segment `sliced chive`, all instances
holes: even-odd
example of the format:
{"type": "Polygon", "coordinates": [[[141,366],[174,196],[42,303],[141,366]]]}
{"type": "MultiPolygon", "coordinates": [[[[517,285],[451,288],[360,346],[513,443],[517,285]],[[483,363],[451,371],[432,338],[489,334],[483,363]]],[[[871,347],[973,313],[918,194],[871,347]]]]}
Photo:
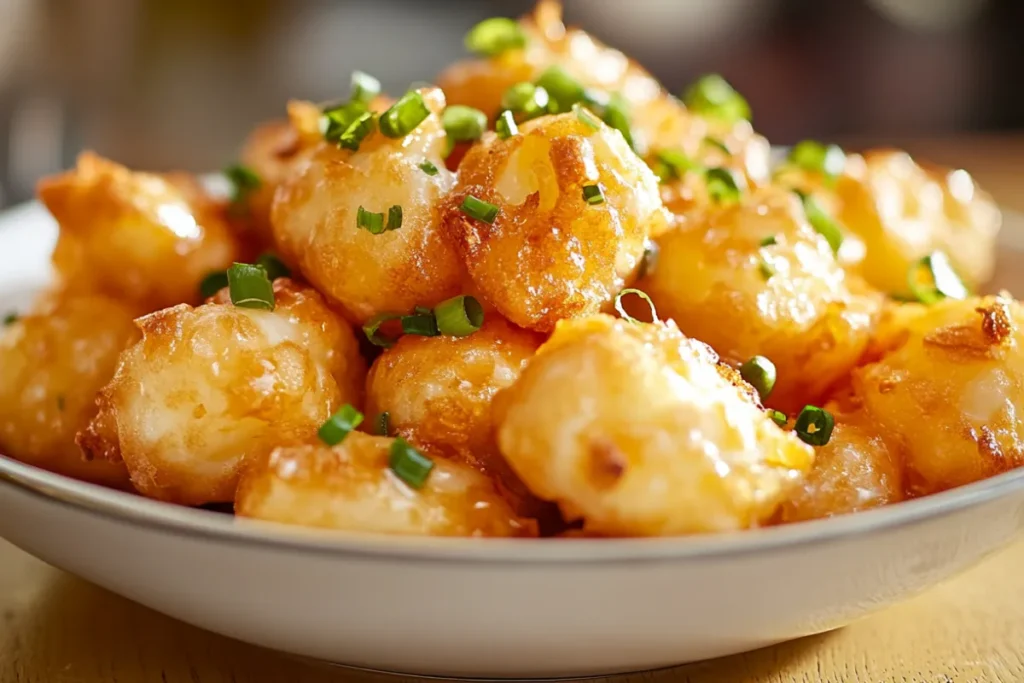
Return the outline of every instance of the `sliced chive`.
{"type": "Polygon", "coordinates": [[[740,366],[739,370],[741,377],[757,391],[762,401],[766,400],[773,390],[777,376],[776,368],[771,360],[763,356],[754,356],[740,366]]]}
{"type": "Polygon", "coordinates": [[[481,111],[472,107],[461,105],[453,105],[446,108],[442,115],[442,124],[449,138],[457,142],[465,142],[478,140],[487,128],[487,116],[481,111]]]}
{"type": "Polygon", "coordinates": [[[935,251],[912,264],[908,274],[908,284],[915,301],[930,305],[946,298],[957,299],[964,299],[970,294],[943,251],[935,251]]]}
{"type": "Polygon", "coordinates": [[[731,152],[728,146],[722,141],[718,139],[713,137],[708,136],[703,139],[703,144],[718,149],[726,154],[730,154],[731,152]]]}
{"type": "Polygon", "coordinates": [[[366,230],[375,235],[385,232],[384,214],[379,212],[370,212],[360,205],[357,210],[356,222],[358,228],[366,230]]]}
{"type": "Polygon", "coordinates": [[[341,148],[357,151],[361,145],[362,141],[376,129],[376,119],[373,113],[367,111],[356,117],[338,136],[337,143],[341,148]]]}
{"type": "Polygon", "coordinates": [[[815,406],[807,405],[802,410],[797,418],[794,429],[798,437],[807,444],[815,446],[822,446],[828,443],[834,428],[834,418],[830,412],[815,406]]]}
{"type": "Polygon", "coordinates": [[[598,205],[604,203],[605,200],[602,189],[599,184],[583,186],[582,191],[583,199],[590,205],[598,205]]]}
{"type": "Polygon", "coordinates": [[[591,129],[596,130],[600,128],[600,120],[586,107],[583,104],[577,103],[572,108],[576,115],[578,120],[586,125],[591,129]]]}
{"type": "Polygon", "coordinates": [[[382,411],[379,415],[376,422],[376,433],[381,436],[389,436],[390,430],[390,415],[388,411],[382,411]]]}
{"type": "Polygon", "coordinates": [[[369,105],[371,101],[381,93],[381,84],[379,80],[372,76],[364,72],[356,70],[352,73],[351,80],[350,100],[369,105]]]}
{"type": "Polygon", "coordinates": [[[14,323],[19,319],[19,315],[15,312],[10,312],[3,317],[3,326],[8,326],[14,323]]]}
{"type": "Polygon", "coordinates": [[[620,291],[614,298],[614,306],[619,315],[624,319],[637,323],[641,322],[630,315],[626,312],[621,302],[624,297],[631,294],[639,297],[647,303],[650,308],[653,321],[658,322],[659,320],[655,306],[653,302],[647,293],[641,290],[633,288],[628,288],[620,291]]]}
{"type": "Polygon", "coordinates": [[[553,65],[544,71],[536,81],[536,85],[545,89],[551,100],[553,113],[570,111],[573,105],[585,99],[586,93],[584,86],[564,69],[557,65],[553,65]]]}
{"type": "Polygon", "coordinates": [[[201,298],[205,300],[215,295],[222,289],[228,286],[228,278],[227,271],[216,271],[210,273],[204,277],[200,283],[199,288],[201,298]]]}
{"type": "Polygon", "coordinates": [[[423,306],[415,306],[413,310],[415,313],[425,315],[433,315],[433,309],[429,307],[423,306]]]}
{"type": "Polygon", "coordinates": [[[480,329],[484,321],[484,312],[482,306],[474,296],[460,295],[442,302],[433,309],[438,331],[442,334],[449,336],[463,337],[472,334],[480,329]]]}
{"type": "Polygon", "coordinates": [[[395,320],[400,320],[403,316],[391,313],[382,313],[375,316],[369,320],[363,325],[362,329],[369,342],[375,346],[385,348],[391,347],[397,340],[386,336],[381,333],[380,328],[384,323],[395,320]]]}
{"type": "Polygon", "coordinates": [[[821,173],[828,181],[833,181],[844,172],[847,157],[840,146],[833,144],[825,144],[811,140],[805,140],[796,144],[789,153],[788,160],[793,164],[805,170],[821,173]]]}
{"type": "Polygon", "coordinates": [[[499,207],[495,205],[479,199],[472,195],[467,195],[464,199],[460,207],[461,211],[472,218],[483,221],[489,224],[493,224],[496,219],[499,212],[499,207]]]}
{"type": "Polygon", "coordinates": [[[507,139],[518,134],[518,128],[513,113],[509,110],[504,110],[499,116],[495,124],[495,129],[500,139],[507,139]]]}
{"type": "Polygon", "coordinates": [[[662,182],[667,182],[680,178],[688,172],[693,171],[703,171],[702,167],[681,150],[677,149],[660,149],[655,154],[656,161],[654,171],[662,182]]]}
{"type": "Polygon", "coordinates": [[[268,278],[272,281],[282,277],[289,277],[291,274],[288,268],[279,258],[275,253],[268,251],[260,255],[257,259],[257,264],[263,267],[267,274],[268,278]]]}
{"type": "Polygon", "coordinates": [[[520,82],[509,87],[502,95],[501,104],[502,109],[511,111],[521,121],[532,119],[547,113],[550,103],[549,93],[543,88],[529,82],[520,82]]]}
{"type": "Polygon", "coordinates": [[[717,74],[709,74],[700,78],[687,89],[683,96],[683,101],[688,108],[702,115],[720,119],[730,123],[742,120],[750,120],[751,114],[749,105],[743,96],[739,93],[721,76],[717,74]]]}
{"type": "Polygon", "coordinates": [[[776,410],[768,410],[767,413],[768,415],[778,426],[783,427],[788,423],[788,418],[786,414],[780,411],[776,410]]]}
{"type": "Polygon", "coordinates": [[[273,310],[275,303],[273,287],[265,269],[259,265],[235,263],[227,270],[228,287],[232,304],[238,307],[266,310],[273,310]]]}
{"type": "Polygon", "coordinates": [[[465,47],[470,51],[483,56],[493,57],[509,50],[522,48],[526,45],[527,37],[525,32],[517,21],[509,18],[496,17],[482,20],[468,32],[464,40],[465,47]]]}
{"type": "Polygon", "coordinates": [[[637,152],[637,147],[632,133],[630,115],[628,102],[619,94],[615,93],[611,97],[602,114],[602,120],[610,127],[619,131],[629,146],[637,152]]]}
{"type": "Polygon", "coordinates": [[[773,265],[763,258],[761,258],[758,264],[759,270],[763,278],[767,281],[776,274],[776,270],[773,265]]]}
{"type": "Polygon", "coordinates": [[[370,132],[375,125],[372,114],[368,110],[366,105],[360,102],[350,102],[337,105],[329,105],[322,110],[319,124],[321,133],[326,141],[340,145],[344,136],[346,148],[358,147],[358,143],[370,132]]]}
{"type": "Polygon", "coordinates": [[[730,201],[738,201],[741,194],[739,184],[735,176],[731,170],[719,167],[706,169],[705,174],[708,194],[713,201],[720,203],[730,201]]]}
{"type": "Polygon", "coordinates": [[[656,267],[660,253],[658,243],[647,240],[640,266],[638,269],[637,278],[639,280],[648,275],[653,273],[656,267]]]}
{"type": "Polygon", "coordinates": [[[251,193],[259,189],[262,184],[261,178],[252,168],[242,164],[233,164],[224,169],[223,174],[231,184],[232,188],[230,199],[233,204],[243,203],[251,193]]]}
{"type": "Polygon", "coordinates": [[[801,198],[806,217],[813,228],[826,239],[834,254],[838,254],[843,240],[843,230],[839,223],[830,216],[811,195],[799,191],[795,193],[801,198]]]}
{"type": "Polygon", "coordinates": [[[422,163],[419,166],[420,169],[429,176],[436,176],[439,172],[437,167],[433,163],[427,160],[422,163]]]}
{"type": "Polygon", "coordinates": [[[775,235],[769,235],[761,240],[759,244],[760,247],[765,247],[772,246],[777,244],[777,239],[775,235]]]}
{"type": "Polygon", "coordinates": [[[403,137],[413,131],[430,115],[430,111],[421,94],[416,91],[410,91],[405,94],[390,108],[381,115],[379,125],[381,133],[387,137],[395,139],[403,137]]]}
{"type": "Polygon", "coordinates": [[[403,221],[403,210],[401,205],[394,205],[389,208],[387,222],[384,228],[385,231],[392,231],[401,228],[403,221]]]}
{"type": "Polygon", "coordinates": [[[415,314],[403,316],[401,322],[403,333],[429,337],[438,336],[439,332],[437,322],[432,312],[425,314],[416,312],[415,314]]]}
{"type": "Polygon", "coordinates": [[[362,423],[364,418],[363,414],[349,404],[345,404],[328,419],[318,430],[318,436],[326,445],[333,446],[339,444],[362,423]]]}
{"type": "Polygon", "coordinates": [[[434,466],[431,459],[418,451],[402,438],[398,436],[392,444],[389,455],[389,467],[397,477],[414,489],[421,489],[434,466]]]}

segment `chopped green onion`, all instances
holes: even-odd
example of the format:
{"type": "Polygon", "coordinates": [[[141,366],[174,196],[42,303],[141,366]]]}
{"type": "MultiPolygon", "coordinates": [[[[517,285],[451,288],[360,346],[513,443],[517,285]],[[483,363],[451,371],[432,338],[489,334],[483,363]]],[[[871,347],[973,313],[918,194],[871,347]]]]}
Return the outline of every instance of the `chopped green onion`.
{"type": "Polygon", "coordinates": [[[550,97],[553,105],[553,113],[570,111],[573,105],[585,99],[586,93],[584,86],[561,67],[557,65],[553,65],[544,71],[536,81],[536,85],[545,89],[550,97]]]}
{"type": "Polygon", "coordinates": [[[460,295],[442,302],[433,308],[438,330],[442,335],[462,337],[472,334],[480,329],[484,321],[484,309],[475,297],[466,295],[460,295]]]}
{"type": "Polygon", "coordinates": [[[728,146],[722,141],[716,138],[708,136],[703,139],[703,143],[708,146],[716,148],[726,154],[730,154],[731,152],[728,146]]]}
{"type": "Polygon", "coordinates": [[[777,239],[775,235],[771,235],[762,239],[758,246],[765,247],[772,246],[777,244],[777,239]]]}
{"type": "Polygon", "coordinates": [[[390,108],[381,115],[379,125],[381,133],[387,137],[394,139],[404,137],[417,128],[431,113],[420,93],[416,91],[409,91],[404,95],[390,108]]]}
{"type": "Polygon", "coordinates": [[[259,189],[262,184],[261,178],[254,170],[247,166],[240,164],[234,164],[225,168],[223,173],[232,185],[231,202],[237,204],[245,201],[249,194],[259,189]]]}
{"type": "Polygon", "coordinates": [[[629,146],[635,151],[637,151],[637,146],[632,135],[628,101],[616,92],[610,99],[602,114],[602,120],[610,127],[619,131],[629,146]]]}
{"type": "Polygon", "coordinates": [[[770,359],[759,355],[753,357],[741,365],[739,369],[741,377],[757,391],[762,401],[766,400],[773,390],[777,376],[776,368],[770,359]]]}
{"type": "Polygon", "coordinates": [[[402,438],[397,437],[391,447],[389,457],[389,467],[397,477],[414,489],[421,489],[434,466],[433,460],[418,451],[402,438]]]}
{"type": "Polygon", "coordinates": [[[637,273],[637,280],[641,279],[647,275],[652,274],[657,265],[658,260],[660,253],[658,243],[647,240],[640,266],[637,273]]]}
{"type": "Polygon", "coordinates": [[[791,163],[805,170],[821,173],[828,181],[833,181],[844,172],[847,157],[840,146],[833,144],[826,145],[812,140],[805,140],[796,144],[791,150],[788,158],[791,163]]]}
{"type": "Polygon", "coordinates": [[[687,107],[700,114],[720,119],[731,123],[741,120],[750,120],[751,112],[748,102],[724,78],[717,74],[710,74],[702,77],[689,87],[683,95],[684,102],[687,107]]]}
{"type": "Polygon", "coordinates": [[[372,114],[362,102],[351,102],[338,105],[330,105],[323,109],[319,124],[321,133],[326,141],[341,145],[344,137],[344,146],[349,149],[357,149],[362,139],[371,132],[376,125],[372,114]]]}
{"type": "Polygon", "coordinates": [[[598,205],[604,203],[605,200],[602,189],[599,184],[583,186],[582,191],[584,200],[590,205],[598,205]]]}
{"type": "Polygon", "coordinates": [[[572,109],[576,114],[578,120],[586,125],[590,128],[596,130],[600,128],[600,122],[590,110],[581,104],[578,103],[573,105],[572,109]]]}
{"type": "Polygon", "coordinates": [[[439,172],[437,167],[433,163],[427,160],[422,163],[419,166],[420,169],[429,176],[436,176],[439,172]]]}
{"type": "Polygon", "coordinates": [[[231,302],[238,307],[267,310],[274,310],[275,300],[273,286],[263,266],[239,263],[234,263],[227,271],[228,284],[231,302]]]}
{"type": "Polygon", "coordinates": [[[762,276],[766,281],[776,274],[776,270],[773,265],[763,258],[758,263],[759,270],[762,276]]]}
{"type": "Polygon", "coordinates": [[[358,150],[363,140],[375,130],[376,126],[376,120],[373,112],[365,112],[354,119],[338,136],[337,143],[340,147],[354,151],[358,150]]]}
{"type": "Polygon", "coordinates": [[[389,208],[388,215],[388,219],[384,229],[388,231],[396,230],[402,227],[403,219],[403,210],[401,205],[394,205],[389,208]]]}
{"type": "Polygon", "coordinates": [[[413,310],[415,313],[425,315],[431,315],[434,313],[430,307],[422,306],[415,306],[413,310]]]}
{"type": "Polygon", "coordinates": [[[437,322],[432,311],[425,314],[417,312],[415,314],[403,316],[401,320],[402,329],[404,333],[430,337],[437,336],[439,333],[437,322]]]}
{"type": "Polygon", "coordinates": [[[363,414],[349,404],[345,404],[328,419],[318,430],[318,437],[329,446],[334,446],[339,444],[353,431],[361,424],[364,418],[363,414]]]}
{"type": "Polygon", "coordinates": [[[509,50],[522,48],[526,45],[527,37],[525,32],[517,21],[509,18],[493,17],[482,21],[472,28],[465,37],[464,44],[468,50],[480,55],[492,57],[509,50]]]}
{"type": "Polygon", "coordinates": [[[487,116],[480,110],[462,105],[452,105],[445,109],[442,115],[442,122],[449,139],[459,142],[465,142],[478,140],[487,128],[487,116]]]}
{"type": "Polygon", "coordinates": [[[202,298],[206,299],[215,295],[222,289],[228,286],[228,276],[226,271],[216,271],[210,273],[204,277],[199,286],[200,293],[202,298]]]}
{"type": "Polygon", "coordinates": [[[667,182],[680,178],[688,172],[693,171],[703,171],[701,165],[695,162],[681,150],[675,149],[662,149],[655,152],[656,163],[653,170],[662,182],[667,182]]]}
{"type": "Polygon", "coordinates": [[[499,207],[495,205],[479,199],[472,195],[467,195],[464,199],[460,207],[461,211],[472,218],[483,221],[489,224],[493,224],[496,219],[499,212],[499,207]]]}
{"type": "Polygon", "coordinates": [[[350,100],[368,105],[372,100],[380,94],[381,90],[381,84],[379,80],[372,76],[364,72],[356,70],[352,73],[351,80],[351,87],[350,100]]]}
{"type": "Polygon", "coordinates": [[[503,110],[509,110],[520,115],[519,120],[528,120],[547,113],[550,103],[549,93],[543,88],[529,82],[520,82],[509,87],[502,95],[501,106],[503,110]]]}
{"type": "Polygon", "coordinates": [[[257,260],[257,264],[263,267],[267,273],[268,278],[272,281],[282,277],[289,277],[291,273],[287,266],[272,252],[267,251],[260,255],[257,260]]]}
{"type": "Polygon", "coordinates": [[[19,315],[15,312],[12,312],[5,315],[3,319],[3,326],[9,326],[15,322],[19,319],[19,315]]]}
{"type": "Polygon", "coordinates": [[[659,320],[655,306],[653,302],[647,293],[641,290],[633,288],[628,288],[620,291],[614,298],[614,305],[615,309],[623,319],[629,320],[631,322],[641,322],[630,315],[626,312],[621,302],[622,298],[630,293],[643,299],[649,305],[653,321],[658,322],[659,320]]]}
{"type": "Polygon", "coordinates": [[[783,427],[788,423],[788,418],[786,414],[778,410],[769,410],[768,415],[778,426],[783,427]]]}
{"type": "Polygon", "coordinates": [[[834,418],[831,413],[819,407],[807,405],[802,410],[797,418],[794,429],[798,437],[807,444],[815,446],[822,446],[828,443],[834,428],[834,418]]]}
{"type": "Polygon", "coordinates": [[[913,264],[908,273],[908,285],[915,300],[925,304],[933,304],[945,298],[958,299],[965,299],[969,294],[967,288],[952,266],[947,256],[942,251],[934,251],[913,264]]]}
{"type": "Polygon", "coordinates": [[[369,320],[363,325],[362,329],[369,342],[375,346],[386,348],[391,347],[397,340],[385,336],[380,332],[380,328],[384,323],[394,320],[400,320],[403,316],[391,313],[382,313],[375,316],[369,320]]]}
{"type": "Polygon", "coordinates": [[[360,205],[357,211],[357,227],[366,230],[372,234],[377,235],[385,232],[384,213],[370,212],[360,205]]]}
{"type": "Polygon", "coordinates": [[[843,240],[843,230],[839,223],[830,216],[811,195],[798,191],[797,195],[801,198],[806,216],[812,227],[826,239],[834,254],[838,254],[843,240]]]}
{"type": "Polygon", "coordinates": [[[740,191],[739,184],[733,172],[725,168],[718,167],[706,169],[705,176],[708,194],[714,202],[738,201],[740,197],[740,191]]]}
{"type": "Polygon", "coordinates": [[[518,128],[513,113],[509,110],[504,110],[499,116],[495,124],[495,129],[500,139],[506,139],[518,134],[518,128]]]}
{"type": "Polygon", "coordinates": [[[378,417],[376,425],[376,431],[379,436],[388,436],[390,431],[390,415],[388,411],[383,411],[378,417]]]}

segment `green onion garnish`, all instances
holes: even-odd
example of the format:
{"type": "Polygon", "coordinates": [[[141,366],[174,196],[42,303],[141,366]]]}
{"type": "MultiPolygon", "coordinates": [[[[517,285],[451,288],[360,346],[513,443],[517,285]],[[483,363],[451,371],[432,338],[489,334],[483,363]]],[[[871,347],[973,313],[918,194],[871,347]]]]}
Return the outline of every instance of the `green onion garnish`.
{"type": "Polygon", "coordinates": [[[599,184],[583,186],[582,193],[584,200],[590,205],[598,205],[604,203],[605,200],[602,189],[599,184]]]}
{"type": "Polygon", "coordinates": [[[627,295],[632,294],[641,298],[649,305],[653,321],[658,322],[659,320],[655,306],[653,302],[647,293],[641,290],[633,288],[628,288],[620,291],[614,298],[614,305],[615,309],[623,319],[639,323],[640,321],[634,318],[626,312],[621,302],[622,298],[627,295]]]}
{"type": "Polygon", "coordinates": [[[705,174],[708,194],[712,200],[719,203],[729,201],[738,201],[740,197],[740,193],[739,184],[733,172],[728,169],[719,167],[706,169],[705,174]]]}
{"type": "Polygon", "coordinates": [[[526,44],[526,34],[518,22],[512,19],[500,17],[496,17],[483,20],[471,29],[465,37],[464,42],[467,49],[479,55],[492,57],[509,50],[523,48],[526,44]]]}
{"type": "Polygon", "coordinates": [[[908,273],[908,285],[915,300],[928,305],[933,304],[945,298],[958,299],[964,299],[970,294],[963,282],[952,266],[947,256],[942,251],[934,251],[913,264],[908,273]]]}
{"type": "Polygon", "coordinates": [[[238,307],[267,310],[274,310],[275,300],[273,286],[263,266],[250,264],[234,263],[227,271],[227,277],[231,303],[238,307]]]}
{"type": "Polygon", "coordinates": [[[757,391],[762,401],[766,400],[773,390],[777,376],[776,368],[770,360],[763,356],[754,356],[739,367],[740,376],[757,391]]]}
{"type": "Polygon", "coordinates": [[[681,150],[675,149],[660,149],[655,154],[656,162],[653,169],[655,173],[663,183],[680,178],[690,171],[703,171],[701,165],[695,162],[681,150]]]}
{"type": "Polygon", "coordinates": [[[419,167],[421,170],[429,176],[436,176],[438,173],[438,167],[428,160],[420,164],[419,167]]]}
{"type": "Polygon", "coordinates": [[[831,413],[819,407],[807,405],[802,410],[797,418],[794,429],[798,437],[807,444],[815,446],[822,446],[828,443],[834,428],[834,418],[831,413]]]}
{"type": "Polygon", "coordinates": [[[318,437],[329,446],[334,446],[339,444],[362,423],[364,415],[349,404],[345,404],[328,419],[318,430],[318,437]]]}
{"type": "Polygon", "coordinates": [[[226,271],[216,271],[210,273],[203,278],[199,286],[200,295],[204,300],[215,295],[222,289],[228,285],[228,277],[226,271]]]}
{"type": "Polygon", "coordinates": [[[503,94],[501,101],[502,110],[509,110],[519,115],[519,121],[528,120],[547,113],[550,102],[549,93],[543,88],[529,82],[520,82],[509,87],[503,94]]]}
{"type": "Polygon", "coordinates": [[[507,139],[518,134],[518,128],[513,113],[509,110],[504,110],[499,116],[495,124],[495,129],[500,139],[507,139]]]}
{"type": "Polygon", "coordinates": [[[424,121],[430,115],[430,111],[420,93],[416,91],[409,91],[404,95],[390,108],[381,115],[379,125],[381,133],[387,137],[395,139],[403,137],[410,133],[424,121]]]}
{"type": "Polygon", "coordinates": [[[805,170],[821,173],[828,181],[832,182],[842,174],[845,168],[846,156],[841,147],[834,144],[825,144],[811,140],[805,140],[796,144],[791,150],[788,158],[791,163],[805,170]]]}
{"type": "Polygon", "coordinates": [[[235,204],[240,203],[245,201],[249,194],[259,189],[262,183],[261,179],[257,173],[249,167],[241,164],[234,164],[225,168],[223,173],[232,185],[231,202],[235,204]]]}
{"type": "Polygon", "coordinates": [[[472,195],[467,195],[460,206],[461,211],[472,218],[483,221],[489,224],[493,224],[499,212],[499,207],[495,205],[479,199],[472,195]]]}
{"type": "Polygon", "coordinates": [[[291,273],[287,266],[280,260],[276,254],[268,251],[260,255],[257,260],[257,264],[263,267],[267,274],[268,278],[272,281],[282,277],[289,277],[291,273]]]}
{"type": "Polygon", "coordinates": [[[557,65],[553,65],[544,71],[536,81],[536,85],[545,89],[550,97],[553,107],[553,113],[570,111],[573,105],[585,99],[586,93],[584,86],[561,67],[557,65]]]}
{"type": "Polygon", "coordinates": [[[477,299],[472,296],[460,295],[442,302],[433,309],[438,331],[443,335],[459,337],[467,336],[479,330],[484,321],[484,313],[483,308],[477,299]]]}
{"type": "Polygon", "coordinates": [[[637,147],[632,134],[628,102],[620,94],[615,93],[610,99],[602,114],[602,120],[610,127],[619,131],[623,136],[628,145],[637,152],[637,147]]]}
{"type": "Polygon", "coordinates": [[[433,312],[423,313],[418,312],[414,314],[403,316],[401,322],[403,333],[431,337],[439,335],[438,325],[435,318],[433,312]]]}
{"type": "Polygon", "coordinates": [[[10,312],[4,316],[3,321],[3,326],[8,326],[12,324],[18,320],[19,316],[16,312],[10,312]]]}
{"type": "Polygon", "coordinates": [[[390,431],[390,416],[388,410],[380,413],[376,422],[376,433],[381,436],[388,436],[390,431]]]}
{"type": "Polygon", "coordinates": [[[351,89],[350,100],[367,105],[376,97],[381,93],[381,84],[379,80],[372,76],[364,72],[356,70],[352,73],[351,80],[351,89]]]}
{"type": "Polygon", "coordinates": [[[777,239],[775,235],[771,235],[762,239],[758,246],[765,247],[772,246],[777,244],[777,239]]]}
{"type": "Polygon", "coordinates": [[[811,195],[799,191],[795,193],[801,198],[806,216],[812,227],[826,239],[834,254],[838,254],[843,240],[843,230],[839,223],[830,216],[811,195]]]}
{"type": "Polygon", "coordinates": [[[576,113],[577,119],[592,129],[597,130],[600,126],[600,122],[590,110],[581,104],[579,103],[573,105],[572,109],[576,113]]]}
{"type": "Polygon", "coordinates": [[[389,457],[389,467],[397,477],[414,489],[421,489],[434,466],[432,460],[415,449],[402,438],[397,437],[391,447],[389,457]]]}
{"type": "Polygon", "coordinates": [[[403,208],[399,205],[394,205],[389,208],[388,215],[388,219],[384,229],[386,231],[398,230],[402,225],[403,221],[403,208]]]}
{"type": "Polygon", "coordinates": [[[385,232],[384,214],[377,212],[370,212],[360,205],[357,210],[357,227],[365,230],[375,235],[385,232]]]}
{"type": "Polygon", "coordinates": [[[432,315],[433,312],[431,307],[421,306],[417,305],[413,309],[415,313],[425,315],[432,315]]]}
{"type": "Polygon", "coordinates": [[[645,245],[643,256],[637,274],[637,280],[641,279],[647,275],[653,273],[657,265],[660,250],[658,244],[655,242],[648,240],[645,245]]]}
{"type": "Polygon", "coordinates": [[[773,265],[763,258],[761,258],[758,264],[759,270],[762,276],[766,281],[776,274],[776,270],[773,265]]]}
{"type": "Polygon", "coordinates": [[[376,126],[376,118],[372,112],[365,112],[354,119],[345,130],[339,136],[337,142],[340,147],[354,151],[358,150],[363,140],[375,130],[376,126]]]}
{"type": "Polygon", "coordinates": [[[703,139],[703,144],[718,149],[726,154],[730,154],[731,152],[728,146],[722,141],[716,138],[708,136],[703,139]]]}
{"type": "Polygon", "coordinates": [[[442,115],[442,122],[449,139],[459,142],[465,142],[478,140],[487,128],[487,116],[480,110],[462,105],[454,105],[446,108],[442,115]]]}
{"type": "Polygon", "coordinates": [[[367,110],[366,105],[360,102],[352,102],[324,108],[320,120],[320,130],[325,140],[351,150],[357,150],[363,139],[373,131],[376,126],[376,121],[372,113],[367,110]]]}
{"type": "Polygon", "coordinates": [[[786,414],[780,411],[776,410],[769,410],[767,413],[768,415],[778,426],[783,427],[788,423],[788,418],[786,414]]]}
{"type": "Polygon", "coordinates": [[[391,313],[382,313],[375,316],[369,320],[363,325],[362,329],[369,342],[375,346],[386,348],[390,347],[398,340],[384,336],[380,331],[380,327],[385,323],[394,320],[400,320],[403,316],[391,313]]]}
{"type": "Polygon", "coordinates": [[[684,103],[690,109],[700,114],[720,119],[729,122],[735,122],[741,120],[751,120],[751,111],[748,103],[724,78],[717,74],[704,75],[687,89],[683,96],[684,103]]]}

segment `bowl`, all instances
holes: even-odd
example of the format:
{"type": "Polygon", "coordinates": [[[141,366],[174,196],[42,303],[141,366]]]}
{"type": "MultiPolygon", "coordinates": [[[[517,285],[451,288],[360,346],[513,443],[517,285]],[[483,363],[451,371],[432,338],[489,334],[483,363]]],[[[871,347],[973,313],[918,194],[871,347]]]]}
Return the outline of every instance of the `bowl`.
{"type": "MultiPolygon", "coordinates": [[[[158,611],[210,631],[291,654],[377,670],[457,677],[524,678],[591,676],[656,668],[742,652],[838,627],[908,597],[958,573],[1014,540],[1024,526],[1024,469],[939,494],[857,514],[785,526],[725,534],[659,539],[484,539],[381,537],[280,526],[203,510],[181,508],[73,480],[0,456],[0,535],[39,558],[158,611]]],[[[48,261],[56,229],[40,205],[30,204],[0,216],[0,311],[23,305],[51,278],[48,261]]],[[[1007,213],[994,286],[1024,292],[1024,276],[1011,266],[1024,256],[1024,217],[1007,213]]]]}

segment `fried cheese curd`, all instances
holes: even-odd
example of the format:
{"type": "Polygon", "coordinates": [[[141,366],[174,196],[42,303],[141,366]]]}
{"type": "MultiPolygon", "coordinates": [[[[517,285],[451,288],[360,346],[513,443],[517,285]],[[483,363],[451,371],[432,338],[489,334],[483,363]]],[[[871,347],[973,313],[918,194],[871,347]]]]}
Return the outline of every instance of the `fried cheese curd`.
{"type": "Polygon", "coordinates": [[[382,312],[409,312],[416,306],[430,307],[460,293],[465,276],[456,252],[441,237],[437,204],[454,183],[454,175],[443,166],[447,139],[439,116],[446,106],[442,92],[434,87],[416,91],[431,113],[407,135],[392,139],[377,130],[365,138],[356,152],[325,142],[318,144],[308,160],[300,163],[276,193],[271,213],[276,245],[286,262],[297,264],[304,278],[344,310],[350,320],[361,325],[382,312]],[[379,213],[389,218],[391,207],[400,207],[401,227],[374,234],[359,225],[361,212],[379,213]],[[434,170],[431,174],[422,167],[429,162],[434,170]]]}
{"type": "Polygon", "coordinates": [[[809,225],[799,198],[792,193],[770,188],[732,202],[716,205],[657,239],[658,255],[656,264],[636,286],[650,295],[660,315],[674,320],[685,334],[710,344],[729,364],[740,364],[757,355],[767,357],[777,367],[777,379],[768,404],[792,410],[821,397],[832,384],[849,373],[868,345],[882,299],[839,266],[826,239],[809,225]]]}
{"type": "Polygon", "coordinates": [[[38,187],[39,198],[61,227],[53,261],[64,288],[100,293],[127,301],[152,311],[182,303],[199,303],[199,284],[210,272],[223,270],[235,260],[239,247],[223,215],[223,207],[206,195],[194,177],[182,173],[158,174],[136,172],[89,152],[80,155],[76,169],[42,180],[38,187]]]}
{"type": "Polygon", "coordinates": [[[604,310],[639,269],[648,237],[663,232],[670,220],[659,199],[656,178],[626,144],[619,133],[594,119],[588,121],[573,113],[539,117],[520,126],[519,133],[504,140],[490,132],[467,153],[460,166],[458,184],[442,203],[443,230],[463,260],[474,290],[510,321],[521,327],[549,333],[559,319],[589,315],[604,310]],[[480,201],[493,206],[498,212],[489,218],[473,214],[471,203],[480,201]]]}
{"type": "Polygon", "coordinates": [[[853,395],[862,402],[865,419],[879,431],[904,464],[908,494],[925,495],[976,481],[1024,465],[1024,426],[1020,418],[1024,404],[1024,333],[1020,330],[1024,319],[1019,303],[1007,295],[961,300],[948,299],[930,306],[905,303],[887,323],[893,328],[879,332],[887,347],[879,360],[855,371],[852,380],[853,395]]]}
{"type": "Polygon", "coordinates": [[[226,289],[200,307],[181,305],[154,313],[137,320],[143,338],[125,351],[112,381],[99,393],[99,412],[78,441],[93,458],[125,462],[135,488],[148,497],[188,505],[232,501],[239,475],[246,462],[281,445],[308,440],[337,407],[346,403],[360,406],[365,368],[352,330],[326,306],[318,293],[281,277],[273,283],[275,306],[272,311],[232,306],[226,289]]]}
{"type": "Polygon", "coordinates": [[[0,329],[0,452],[27,463],[81,480],[123,488],[129,484],[124,464],[94,458],[87,460],[75,442],[76,433],[85,427],[96,414],[96,394],[113,376],[120,352],[140,336],[133,322],[137,311],[127,304],[103,295],[59,292],[47,296],[30,312],[0,329]]]}
{"type": "Polygon", "coordinates": [[[751,397],[752,390],[733,373],[718,368],[716,355],[703,343],[684,337],[673,323],[638,323],[602,315],[560,322],[553,335],[528,365],[517,382],[497,395],[494,408],[499,448],[514,470],[538,497],[557,502],[568,520],[582,520],[584,531],[608,536],[655,536],[744,529],[767,522],[790,489],[812,466],[814,451],[775,424],[751,397]]]}
{"type": "Polygon", "coordinates": [[[433,458],[433,466],[422,487],[416,489],[404,482],[389,467],[389,454],[396,439],[351,432],[340,445],[330,447],[324,444],[281,447],[257,459],[242,476],[235,505],[236,515],[283,523],[351,531],[409,535],[497,537],[536,536],[536,525],[533,521],[519,518],[497,491],[489,478],[469,465],[440,458],[433,458]]]}

